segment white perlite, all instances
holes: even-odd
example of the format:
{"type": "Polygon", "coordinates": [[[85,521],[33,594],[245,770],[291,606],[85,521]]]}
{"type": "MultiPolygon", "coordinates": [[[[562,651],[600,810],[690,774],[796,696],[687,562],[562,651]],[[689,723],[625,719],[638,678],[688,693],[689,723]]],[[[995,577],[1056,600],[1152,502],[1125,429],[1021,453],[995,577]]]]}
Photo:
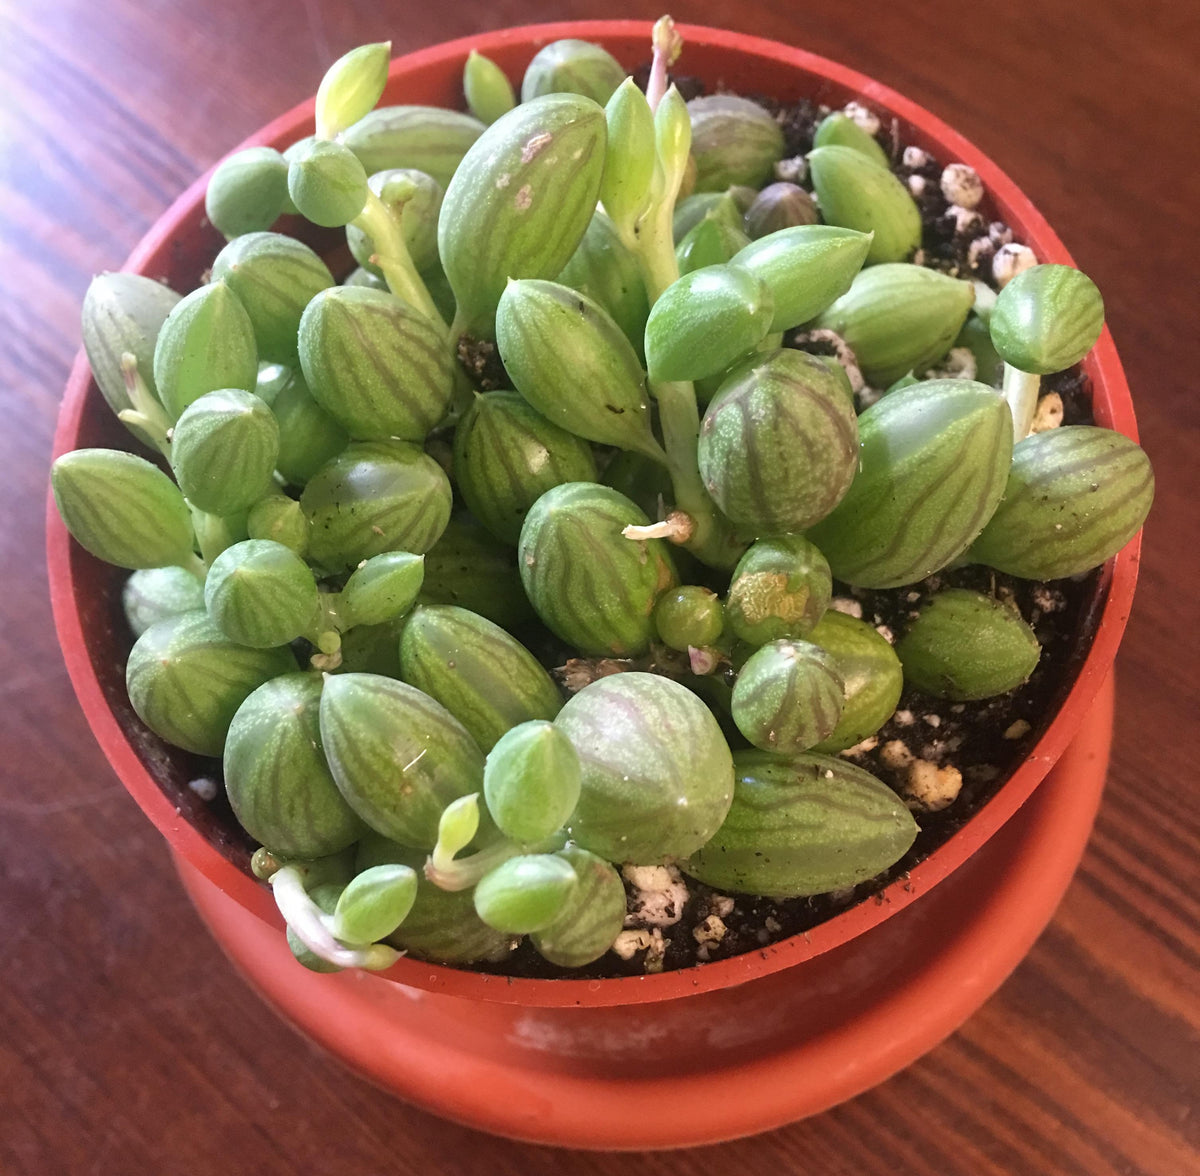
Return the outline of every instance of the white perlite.
{"type": "Polygon", "coordinates": [[[984,230],[984,222],[982,217],[975,209],[955,204],[951,204],[944,215],[953,219],[955,224],[955,234],[960,237],[973,236],[984,230]]]}
{"type": "Polygon", "coordinates": [[[727,928],[723,920],[718,915],[710,915],[700,924],[693,929],[693,936],[698,944],[707,946],[720,944],[726,934],[727,928]]]}
{"type": "Polygon", "coordinates": [[[977,173],[970,166],[960,163],[951,163],[943,170],[940,180],[940,187],[948,203],[970,209],[976,209],[981,202],[984,194],[984,187],[977,173]]]}
{"type": "Polygon", "coordinates": [[[925,167],[930,161],[930,155],[919,147],[909,146],[904,149],[902,157],[902,163],[905,168],[915,170],[925,167]]]}
{"type": "Polygon", "coordinates": [[[923,194],[927,185],[927,179],[923,176],[918,174],[914,174],[907,177],[907,185],[912,196],[919,197],[923,194]]]}
{"type": "Polygon", "coordinates": [[[622,867],[622,875],[635,890],[624,924],[630,927],[668,927],[680,921],[689,896],[688,889],[678,868],[674,866],[633,866],[622,867]]]}
{"type": "Polygon", "coordinates": [[[804,156],[798,155],[780,160],[775,164],[774,173],[776,180],[795,184],[802,185],[807,178],[808,170],[807,162],[804,156]]]}
{"type": "Polygon", "coordinates": [[[844,108],[843,113],[857,124],[863,130],[868,134],[874,136],[880,129],[880,120],[874,113],[865,106],[852,100],[844,108]]]}
{"type": "Polygon", "coordinates": [[[852,598],[839,596],[831,599],[829,607],[836,611],[843,613],[857,619],[861,619],[863,615],[862,603],[852,598]]]}
{"type": "Polygon", "coordinates": [[[188,786],[201,800],[209,802],[215,799],[218,793],[218,785],[216,781],[207,777],[200,777],[189,781],[188,786]]]}
{"type": "Polygon", "coordinates": [[[1001,288],[1005,287],[1015,276],[1037,264],[1033,251],[1023,244],[1010,243],[1004,245],[997,251],[992,264],[993,278],[1001,288]]]}
{"type": "Polygon", "coordinates": [[[1031,428],[1031,433],[1038,433],[1059,427],[1062,423],[1064,415],[1064,406],[1060,395],[1056,392],[1048,392],[1039,399],[1031,428]]]}
{"type": "Polygon", "coordinates": [[[974,353],[968,346],[950,349],[940,364],[925,373],[925,378],[965,379],[974,380],[977,374],[977,361],[974,353]]]}
{"type": "Polygon", "coordinates": [[[612,951],[624,960],[630,960],[637,952],[650,947],[654,941],[652,933],[644,928],[635,930],[624,930],[618,934],[612,946],[612,951]]]}
{"type": "Polygon", "coordinates": [[[963,783],[961,772],[953,766],[941,767],[925,759],[915,759],[908,767],[904,790],[910,807],[929,812],[939,811],[949,806],[957,798],[963,783]]]}

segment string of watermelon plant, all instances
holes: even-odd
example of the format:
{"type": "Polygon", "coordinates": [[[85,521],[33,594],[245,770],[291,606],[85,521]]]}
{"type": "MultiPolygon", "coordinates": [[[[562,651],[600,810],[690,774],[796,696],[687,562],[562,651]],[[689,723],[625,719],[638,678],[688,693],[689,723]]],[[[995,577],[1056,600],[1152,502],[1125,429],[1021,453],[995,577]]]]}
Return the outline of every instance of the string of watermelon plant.
{"type": "Polygon", "coordinates": [[[966,326],[974,287],[906,261],[921,232],[914,204],[870,137],[830,115],[808,160],[826,224],[812,223],[808,199],[763,202],[798,219],[750,238],[729,184],[763,185],[783,149],[778,126],[760,106],[722,96],[690,108],[666,82],[681,42],[664,17],[645,96],[602,48],[575,41],[546,45],[526,70],[520,104],[497,66],[472,54],[463,87],[486,123],[421,107],[373,110],[386,80],[388,45],[363,46],[332,66],[317,97],[317,134],[281,152],[252,147],[216,169],[205,206],[228,237],[207,283],[184,297],[137,275],[102,274],[84,300],[84,338],[100,390],[131,433],[168,458],[172,476],[129,452],[80,449],[54,463],[53,492],[68,529],[93,555],[133,570],[123,598],[136,639],[126,670],[131,705],[148,727],[176,747],[221,760],[235,816],[261,845],[252,868],[271,885],[297,957],[311,968],[388,967],[402,947],[448,962],[503,958],[524,935],[550,963],[573,968],[602,956],[623,926],[626,894],[614,863],[674,862],[707,884],[744,893],[803,896],[857,883],[899,860],[917,827],[893,789],[835,756],[878,730],[895,708],[904,678],[938,697],[977,700],[1018,687],[1041,656],[1036,637],[1016,612],[976,592],[934,593],[894,648],[867,623],[829,609],[834,578],[868,589],[912,585],[961,558],[1036,579],[1073,575],[1108,558],[1141,526],[1154,484],[1143,452],[1115,432],[1081,426],[1025,437],[1040,375],[1083,357],[1103,325],[1099,294],[1077,270],[1041,265],[1019,275],[989,308],[988,344],[1009,364],[1003,391],[968,379],[919,379],[966,326]],[[566,701],[544,665],[487,611],[504,593],[504,575],[519,580],[514,626],[534,613],[577,657],[621,664],[566,701]],[[478,520],[508,548],[487,554],[486,589],[460,607],[461,579],[439,597],[429,567],[474,561],[430,432],[452,425],[454,479],[478,520]],[[444,173],[369,167],[373,140],[412,120],[439,139],[424,163],[435,171],[448,137],[462,158],[444,173]],[[345,234],[363,269],[340,285],[312,249],[269,228],[286,207],[345,234]],[[782,334],[806,323],[833,334],[885,396],[858,416],[843,364],[781,346],[782,334]],[[462,336],[495,342],[515,389],[460,400],[462,336]],[[667,518],[655,519],[614,484],[625,459],[666,475],[667,518]],[[731,576],[723,593],[680,582],[676,543],[731,576]],[[602,486],[593,444],[619,451],[602,486]],[[736,730],[755,750],[732,756],[725,732],[736,730]],[[694,166],[710,191],[683,201],[694,166]],[[737,663],[733,684],[713,671],[737,663]]]}

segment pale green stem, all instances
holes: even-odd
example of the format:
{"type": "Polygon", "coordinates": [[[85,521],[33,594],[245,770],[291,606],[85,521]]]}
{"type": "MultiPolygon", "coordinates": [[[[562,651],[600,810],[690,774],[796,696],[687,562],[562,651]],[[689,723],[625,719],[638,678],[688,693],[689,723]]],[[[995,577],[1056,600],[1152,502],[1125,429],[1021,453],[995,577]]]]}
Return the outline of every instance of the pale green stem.
{"type": "Polygon", "coordinates": [[[340,592],[322,592],[319,597],[317,612],[304,636],[319,650],[310,657],[310,663],[314,669],[324,672],[335,670],[340,667],[342,661],[341,648],[341,634],[351,627],[339,612],[340,602],[340,592]]]}
{"type": "Polygon", "coordinates": [[[149,390],[140,374],[135,355],[126,351],[121,357],[120,363],[122,375],[131,407],[118,413],[118,418],[124,423],[138,427],[147,435],[164,456],[170,458],[170,431],[173,423],[165,410],[149,390]]]}
{"type": "MultiPolygon", "coordinates": [[[[741,549],[704,488],[699,471],[697,453],[700,419],[693,383],[680,381],[655,383],[651,387],[659,406],[659,420],[677,509],[689,517],[693,525],[684,545],[706,563],[720,567],[733,566],[741,549]]],[[[625,242],[638,259],[651,306],[679,276],[672,231],[673,198],[654,207],[625,242]]]]}
{"type": "Polygon", "coordinates": [[[204,560],[194,553],[191,553],[189,560],[180,566],[195,576],[202,584],[206,581],[208,570],[208,566],[204,560]]]}
{"type": "Polygon", "coordinates": [[[412,262],[400,224],[380,198],[368,188],[367,200],[363,210],[352,223],[371,238],[374,248],[374,261],[383,273],[391,292],[424,314],[445,332],[447,327],[425,285],[412,262]]]}
{"type": "Polygon", "coordinates": [[[191,505],[193,531],[200,549],[200,554],[205,564],[209,565],[225,550],[233,544],[236,540],[227,520],[220,516],[202,511],[191,505]]]}
{"type": "Polygon", "coordinates": [[[523,847],[513,842],[502,841],[463,859],[436,862],[433,855],[427,858],[424,868],[425,877],[439,888],[448,891],[461,891],[471,888],[486,874],[502,863],[524,852],[523,847]]]}
{"type": "Polygon", "coordinates": [[[305,889],[302,871],[293,866],[284,866],[271,875],[270,881],[277,906],[296,938],[318,957],[341,968],[362,968],[370,970],[380,970],[388,967],[400,958],[400,953],[382,943],[363,948],[348,948],[335,938],[329,928],[326,917],[305,889]]]}
{"type": "Polygon", "coordinates": [[[1037,407],[1040,384],[1040,375],[1024,372],[1006,363],[1004,369],[1002,389],[1012,414],[1014,427],[1013,439],[1015,443],[1024,439],[1030,434],[1037,407]]]}

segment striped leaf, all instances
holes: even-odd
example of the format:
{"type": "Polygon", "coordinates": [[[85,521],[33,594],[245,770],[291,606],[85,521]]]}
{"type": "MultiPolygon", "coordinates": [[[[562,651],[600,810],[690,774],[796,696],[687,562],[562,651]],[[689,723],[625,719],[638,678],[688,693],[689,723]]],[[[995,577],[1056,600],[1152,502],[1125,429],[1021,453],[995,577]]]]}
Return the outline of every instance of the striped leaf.
{"type": "Polygon", "coordinates": [[[587,98],[569,94],[550,94],[523,104],[491,125],[469,150],[462,165],[447,188],[439,220],[438,251],[456,298],[460,323],[474,334],[491,338],[497,306],[509,278],[554,278],[574,253],[595,212],[605,155],[606,123],[603,109],[587,98]]]}
{"type": "Polygon", "coordinates": [[[453,384],[453,358],[440,331],[428,318],[391,293],[360,287],[335,287],[318,293],[305,308],[299,327],[300,364],[311,395],[354,439],[422,441],[449,406],[453,384]]]}
{"type": "Polygon", "coordinates": [[[528,514],[519,540],[518,563],[525,590],[540,618],[550,629],[585,655],[627,657],[646,651],[656,634],[652,613],[659,595],[678,581],[667,543],[658,539],[632,541],[621,534],[626,525],[646,525],[649,520],[636,505],[615,490],[592,483],[568,483],[543,493],[528,514]]]}
{"type": "Polygon", "coordinates": [[[130,653],[125,679],[131,704],[141,720],[159,736],[178,747],[204,755],[220,757],[232,719],[246,698],[263,683],[298,669],[290,648],[250,649],[228,639],[202,610],[175,616],[152,625],[137,641],[130,653]]]}
{"type": "Polygon", "coordinates": [[[843,337],[853,351],[866,379],[875,387],[886,388],[908,372],[922,372],[946,354],[964,324],[974,300],[973,285],[923,267],[905,263],[870,266],[857,275],[846,292],[829,306],[816,321],[816,326],[832,330],[843,337]]]}
{"type": "Polygon", "coordinates": [[[425,557],[425,572],[420,599],[431,603],[459,605],[508,629],[533,619],[534,614],[521,582],[515,553],[511,547],[497,540],[468,515],[457,515],[451,519],[441,537],[425,557]]]}
{"type": "Polygon", "coordinates": [[[732,809],[718,832],[700,851],[681,864],[685,873],[721,890],[784,898],[820,894],[866,881],[899,860],[913,844],[919,828],[896,794],[873,776],[842,759],[809,753],[787,759],[761,751],[739,753],[735,758],[736,789],[732,809]]]}
{"type": "Polygon", "coordinates": [[[596,211],[578,247],[556,278],[557,282],[580,292],[604,308],[620,328],[639,355],[644,343],[644,329],[649,310],[649,304],[639,264],[635,256],[623,243],[611,219],[602,212],[596,211]]]}
{"type": "Polygon", "coordinates": [[[1017,275],[1000,292],[989,321],[992,342],[1001,357],[1021,371],[1042,374],[1058,372],[1078,363],[1091,350],[1104,326],[1104,308],[1101,294],[1089,277],[1073,267],[1056,264],[1036,265],[1017,275]]]}
{"type": "Polygon", "coordinates": [[[751,100],[733,95],[719,94],[694,98],[686,104],[692,125],[692,152],[697,164],[696,192],[721,192],[733,185],[744,185],[757,189],[769,182],[775,165],[784,155],[784,138],[780,126],[767,110],[751,100]]]}
{"type": "Polygon", "coordinates": [[[830,513],[850,488],[858,462],[858,424],[838,377],[820,360],[795,350],[783,349],[750,358],[732,371],[707,409],[701,428],[698,454],[701,475],[711,496],[733,522],[756,536],[803,531],[830,513]]]}
{"type": "Polygon", "coordinates": [[[230,726],[223,756],[226,791],[238,821],[252,836],[278,857],[310,859],[337,853],[357,841],[366,828],[337,789],[320,744],[319,715],[322,677],[304,672],[277,677],[257,688],[240,706],[230,726]]]}
{"type": "Polygon", "coordinates": [[[441,704],[408,684],[372,674],[346,673],[327,677],[320,705],[320,736],[334,779],[347,802],[371,828],[404,845],[431,851],[436,842],[439,818],[449,802],[482,789],[484,756],[461,724],[441,704]]]}
{"type": "Polygon", "coordinates": [[[351,444],[310,479],[299,502],[311,526],[309,560],[328,572],[349,571],[365,559],[391,550],[423,554],[435,544],[449,520],[452,502],[451,486],[440,466],[415,446],[401,443],[363,442],[351,444]]]}
{"type": "Polygon", "coordinates": [[[425,172],[443,186],[448,184],[463,156],[484,131],[484,124],[471,116],[456,111],[426,106],[383,106],[370,112],[342,134],[342,140],[358,157],[368,175],[394,168],[409,168],[425,172]]]}
{"type": "Polygon", "coordinates": [[[577,884],[566,903],[549,925],[531,935],[532,946],[548,961],[561,967],[583,967],[607,952],[623,927],[626,910],[626,895],[620,874],[604,859],[577,846],[569,846],[558,853],[575,871],[577,884]]]}
{"type": "Polygon", "coordinates": [[[500,300],[496,321],[496,336],[502,360],[518,392],[534,408],[551,422],[587,440],[644,453],[662,460],[662,452],[652,433],[646,378],[635,350],[611,316],[597,303],[577,291],[555,282],[528,279],[510,282],[500,300]]]}
{"type": "Polygon", "coordinates": [[[258,363],[253,324],[241,301],[226,282],[217,280],[188,294],[169,313],[158,335],[153,360],[153,373],[160,400],[172,418],[177,418],[189,404],[208,392],[231,388],[252,392],[257,385],[258,363]]]}
{"type": "Polygon", "coordinates": [[[278,472],[292,485],[304,486],[317,471],[346,447],[349,437],[342,428],[313,398],[301,374],[294,371],[276,394],[271,407],[279,426],[279,451],[277,459],[278,472]]]}
{"type": "Polygon", "coordinates": [[[829,224],[874,234],[867,257],[867,264],[904,262],[921,242],[921,212],[904,185],[888,168],[857,149],[839,144],[816,147],[807,157],[814,189],[824,220],[829,224]]]}
{"type": "Polygon", "coordinates": [[[564,706],[554,724],[568,736],[582,761],[582,792],[569,826],[573,842],[614,863],[650,864],[690,855],[711,838],[724,820],[732,797],[732,756],[714,716],[695,694],[671,679],[649,673],[627,672],[600,678],[577,693],[564,706]]]}
{"type": "MultiPolygon", "coordinates": [[[[117,272],[100,274],[92,280],[84,297],[81,316],[82,341],[96,382],[104,398],[115,414],[133,407],[127,392],[121,367],[121,356],[126,353],[132,354],[137,362],[138,371],[152,394],[156,394],[153,363],[156,340],[164,321],[180,300],[180,295],[162,283],[137,274],[117,272]]],[[[127,426],[139,437],[144,436],[135,427],[127,426]]]]}
{"type": "Polygon", "coordinates": [[[905,680],[933,697],[970,702],[1004,694],[1023,684],[1036,667],[1041,651],[1037,638],[1014,607],[977,592],[964,589],[946,589],[934,595],[923,607],[897,643],[896,653],[902,663],[905,680]]]}
{"type": "Polygon", "coordinates": [[[751,655],[739,672],[732,694],[732,717],[739,730],[755,746],[763,750],[787,754],[795,754],[809,749],[831,734],[840,718],[844,696],[844,684],[833,658],[820,647],[805,641],[778,640],[764,646],[751,655]]]}
{"type": "Polygon", "coordinates": [[[304,309],[316,294],[334,284],[332,274],[318,255],[306,245],[291,237],[271,232],[255,232],[236,237],[217,256],[213,264],[213,278],[224,280],[239,298],[249,315],[260,360],[295,366],[298,356],[298,329],[304,309]]]}
{"type": "Polygon", "coordinates": [[[938,571],[964,552],[977,536],[1000,503],[1012,455],[1012,418],[1004,401],[993,388],[968,380],[930,380],[892,392],[860,416],[860,469],[848,493],[832,513],[807,532],[829,561],[834,577],[861,587],[882,588],[914,583],[938,571]]]}
{"type": "Polygon", "coordinates": [[[968,553],[968,559],[1023,578],[1043,580],[1075,575],[1097,566],[1115,554],[1141,529],[1154,497],[1154,477],[1147,454],[1129,438],[1108,429],[1083,425],[1062,427],[1030,436],[1016,444],[1002,502],[968,553]]]}
{"type": "Polygon", "coordinates": [[[319,597],[316,581],[306,563],[288,548],[274,541],[249,539],[226,548],[212,563],[205,582],[205,604],[209,617],[229,639],[254,648],[267,648],[286,644],[309,632],[317,613],[319,597]]]}
{"type": "Polygon", "coordinates": [[[832,658],[844,685],[844,698],[841,716],[833,731],[811,750],[831,755],[853,746],[875,733],[895,713],[903,688],[903,674],[900,662],[891,644],[871,624],[830,608],[807,636],[807,640],[825,650],[832,658]]]}
{"type": "Polygon", "coordinates": [[[868,234],[829,225],[802,224],[763,236],[741,249],[733,259],[735,265],[752,273],[770,290],[775,305],[771,331],[788,330],[815,318],[849,290],[866,258],[871,242],[868,234]]]}
{"type": "Polygon", "coordinates": [[[727,623],[739,639],[756,646],[779,639],[804,637],[818,622],[827,609],[832,593],[832,579],[828,564],[821,552],[801,535],[783,535],[758,541],[752,545],[734,569],[726,600],[727,623]]]}
{"type": "Polygon", "coordinates": [[[271,409],[254,394],[237,389],[224,389],[200,397],[185,409],[174,428],[171,447],[171,465],[184,494],[195,507],[212,514],[226,516],[247,510],[268,491],[279,451],[279,427],[271,409]]]}
{"type": "Polygon", "coordinates": [[[51,483],[56,505],[68,530],[83,547],[98,558],[119,567],[142,569],[189,563],[193,560],[193,536],[190,514],[181,492],[162,471],[146,460],[122,451],[102,449],[80,449],[60,456],[51,468],[51,483]]]}
{"type": "Polygon", "coordinates": [[[437,700],[460,721],[484,752],[490,751],[503,734],[519,724],[534,719],[552,720],[563,705],[558,689],[549,674],[525,647],[498,625],[468,610],[452,606],[425,605],[417,608],[405,624],[400,643],[401,678],[437,700]]]}
{"type": "Polygon", "coordinates": [[[528,510],[544,491],[566,482],[595,482],[598,473],[590,445],[547,420],[516,393],[503,391],[477,396],[458,424],[454,437],[454,475],[467,508],[498,538],[515,546],[528,510]]]}

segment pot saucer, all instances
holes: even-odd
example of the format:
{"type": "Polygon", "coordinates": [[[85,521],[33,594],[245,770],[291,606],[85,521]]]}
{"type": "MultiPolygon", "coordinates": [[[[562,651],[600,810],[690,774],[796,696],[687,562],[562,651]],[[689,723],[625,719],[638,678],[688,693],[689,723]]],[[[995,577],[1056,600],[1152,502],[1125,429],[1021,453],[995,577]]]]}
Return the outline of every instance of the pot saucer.
{"type": "Polygon", "coordinates": [[[178,857],[175,862],[192,902],[229,958],[269,1005],[309,1038],[376,1085],[427,1111],[485,1131],[529,1142],[595,1149],[638,1149],[694,1146],[761,1132],[818,1113],[881,1082],[933,1048],[975,1012],[1019,963],[1050,920],[1079,862],[1100,801],[1107,765],[1114,699],[1110,678],[1064,756],[1017,815],[944,882],[865,934],[796,967],[730,988],[650,1004],[539,1008],[464,1000],[363,973],[318,975],[297,967],[277,930],[265,924],[178,857]]]}

